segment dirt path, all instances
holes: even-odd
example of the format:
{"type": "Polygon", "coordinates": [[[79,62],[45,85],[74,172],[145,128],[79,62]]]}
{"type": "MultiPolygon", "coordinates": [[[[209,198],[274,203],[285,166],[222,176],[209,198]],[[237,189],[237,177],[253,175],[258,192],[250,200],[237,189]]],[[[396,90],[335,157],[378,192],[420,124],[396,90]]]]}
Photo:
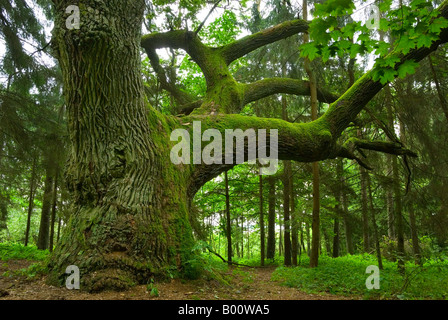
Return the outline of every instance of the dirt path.
{"type": "Polygon", "coordinates": [[[191,281],[186,281],[179,279],[175,279],[170,282],[164,282],[154,283],[160,296],[156,297],[150,295],[145,285],[138,285],[127,291],[119,292],[88,293],[81,290],[71,290],[50,286],[45,283],[45,277],[38,277],[30,280],[23,276],[16,275],[12,272],[27,267],[33,262],[25,260],[11,260],[5,263],[0,261],[0,300],[111,300],[242,300],[345,300],[350,298],[326,294],[321,295],[304,293],[293,288],[289,288],[271,280],[271,275],[275,268],[232,268],[223,276],[230,284],[225,284],[216,280],[207,280],[203,279],[191,281]],[[10,275],[3,276],[6,271],[10,275]]]}

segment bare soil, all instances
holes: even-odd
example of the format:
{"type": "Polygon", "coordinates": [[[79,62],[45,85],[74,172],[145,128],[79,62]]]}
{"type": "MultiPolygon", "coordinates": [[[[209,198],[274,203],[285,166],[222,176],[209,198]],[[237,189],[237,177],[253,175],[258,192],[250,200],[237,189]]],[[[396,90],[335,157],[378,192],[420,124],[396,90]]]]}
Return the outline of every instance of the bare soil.
{"type": "Polygon", "coordinates": [[[153,283],[159,293],[158,297],[152,296],[145,285],[138,285],[126,291],[119,292],[109,291],[98,293],[91,293],[81,290],[69,290],[64,287],[57,287],[46,285],[46,276],[37,276],[31,279],[13,272],[27,267],[34,262],[27,260],[10,260],[6,262],[0,262],[0,300],[349,300],[354,298],[325,294],[307,294],[296,289],[284,286],[280,283],[271,280],[271,274],[276,268],[272,267],[258,268],[230,268],[223,276],[228,283],[222,281],[202,279],[185,281],[181,279],[174,279],[170,281],[153,283]]]}

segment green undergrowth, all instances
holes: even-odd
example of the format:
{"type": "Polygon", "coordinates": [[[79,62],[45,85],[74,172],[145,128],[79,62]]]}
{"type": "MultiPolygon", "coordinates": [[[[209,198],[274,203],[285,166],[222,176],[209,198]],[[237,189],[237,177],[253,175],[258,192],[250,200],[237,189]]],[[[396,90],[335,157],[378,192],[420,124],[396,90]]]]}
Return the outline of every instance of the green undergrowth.
{"type": "MultiPolygon", "coordinates": [[[[257,254],[250,258],[234,258],[233,261],[240,264],[255,267],[259,267],[261,262],[261,259],[259,254],[257,254]]],[[[283,264],[284,258],[280,256],[276,255],[274,259],[265,259],[264,264],[265,267],[272,266],[280,266],[283,264]]]]}
{"type": "Polygon", "coordinates": [[[5,277],[17,275],[20,276],[24,276],[28,278],[33,278],[38,275],[45,274],[48,272],[47,266],[49,257],[49,250],[39,250],[35,245],[25,246],[23,244],[13,243],[0,243],[0,259],[6,268],[9,260],[22,260],[37,261],[34,263],[30,264],[27,268],[23,268],[12,272],[7,271],[0,275],[5,277]]]}
{"type": "Polygon", "coordinates": [[[46,259],[49,255],[49,250],[39,250],[35,245],[26,246],[16,243],[0,243],[0,260],[3,261],[14,260],[18,260],[22,259],[29,260],[41,261],[46,259]]]}
{"type": "Polygon", "coordinates": [[[366,280],[372,273],[366,273],[366,268],[371,265],[377,265],[376,257],[366,254],[334,258],[323,256],[319,257],[319,266],[315,268],[309,268],[309,260],[308,256],[302,256],[298,267],[278,267],[272,275],[272,280],[278,280],[286,285],[308,293],[328,293],[345,296],[355,296],[367,299],[400,299],[404,300],[413,299],[448,299],[448,261],[427,260],[422,267],[418,266],[410,262],[406,264],[406,272],[402,276],[398,271],[396,263],[383,260],[384,269],[380,271],[380,288],[368,290],[366,286],[366,280]]]}

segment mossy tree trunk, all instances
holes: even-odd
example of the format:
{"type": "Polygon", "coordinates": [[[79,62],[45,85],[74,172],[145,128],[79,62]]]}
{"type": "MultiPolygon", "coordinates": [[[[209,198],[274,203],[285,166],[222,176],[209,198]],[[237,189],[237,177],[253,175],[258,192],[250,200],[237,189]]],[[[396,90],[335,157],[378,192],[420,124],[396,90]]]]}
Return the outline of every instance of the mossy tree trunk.
{"type": "MultiPolygon", "coordinates": [[[[51,277],[49,281],[63,283],[65,270],[68,265],[76,265],[81,269],[81,285],[90,290],[123,289],[134,283],[145,283],[154,275],[163,274],[170,265],[181,267],[181,261],[188,261],[193,239],[191,227],[188,219],[187,180],[189,167],[176,167],[170,162],[169,137],[174,121],[163,117],[148,108],[145,102],[140,69],[140,32],[145,1],[95,1],[79,2],[81,14],[81,28],[69,30],[65,26],[67,16],[64,12],[70,1],[56,1],[56,18],[53,39],[55,53],[58,57],[64,78],[64,91],[68,113],[68,124],[71,143],[66,178],[73,200],[70,220],[50,262],[51,277]]],[[[182,271],[189,272],[185,263],[182,271]]]]}

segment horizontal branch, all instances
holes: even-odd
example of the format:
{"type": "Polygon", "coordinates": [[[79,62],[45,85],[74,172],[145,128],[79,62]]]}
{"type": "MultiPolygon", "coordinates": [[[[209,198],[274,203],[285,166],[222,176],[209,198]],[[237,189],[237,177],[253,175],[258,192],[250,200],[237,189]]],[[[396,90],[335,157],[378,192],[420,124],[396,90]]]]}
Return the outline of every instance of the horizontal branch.
{"type": "MultiPolygon", "coordinates": [[[[309,96],[310,94],[309,82],[302,80],[286,78],[268,78],[248,84],[242,84],[244,93],[244,97],[241,105],[242,107],[250,103],[275,94],[280,94],[280,93],[304,96],[309,96]]],[[[325,103],[332,103],[339,97],[333,93],[318,88],[318,100],[325,103]]],[[[184,115],[188,115],[195,109],[200,107],[204,100],[198,100],[193,102],[183,105],[180,113],[184,115]]]]}
{"type": "MultiPolygon", "coordinates": [[[[248,154],[248,142],[246,138],[245,142],[244,153],[244,161],[254,160],[260,157],[259,142],[259,130],[266,130],[266,159],[272,159],[273,163],[279,160],[292,160],[300,162],[311,162],[323,160],[336,157],[340,147],[334,144],[330,133],[316,121],[308,123],[291,123],[280,119],[253,117],[234,114],[218,114],[213,116],[192,114],[179,119],[182,123],[180,127],[190,132],[190,137],[193,130],[193,125],[195,121],[201,121],[201,131],[203,132],[208,129],[215,129],[219,131],[224,144],[227,129],[235,130],[240,129],[244,132],[249,129],[253,129],[257,135],[257,139],[255,149],[257,152],[255,158],[248,154]],[[278,130],[278,137],[277,144],[271,146],[271,139],[274,129],[278,130]],[[271,147],[278,153],[275,157],[270,153],[271,147]]],[[[191,177],[189,192],[192,196],[205,183],[225,171],[230,169],[236,165],[236,161],[229,164],[224,161],[225,149],[223,144],[221,152],[223,159],[220,164],[198,164],[194,166],[194,171],[191,177]]],[[[202,142],[202,148],[209,144],[202,142]]],[[[234,149],[233,155],[237,154],[234,149]]]]}
{"type": "Polygon", "coordinates": [[[349,148],[354,149],[363,149],[381,152],[396,155],[406,155],[412,157],[417,157],[418,155],[414,152],[404,147],[400,143],[381,141],[369,141],[356,138],[351,138],[344,144],[348,146],[353,145],[349,148]]]}
{"type": "Polygon", "coordinates": [[[222,53],[224,56],[227,63],[228,64],[265,45],[284,39],[299,33],[306,32],[309,27],[309,22],[302,20],[290,20],[256,33],[242,38],[231,43],[221,48],[222,53]]]}
{"type": "MultiPolygon", "coordinates": [[[[310,87],[308,81],[286,78],[268,78],[246,85],[243,103],[244,106],[249,103],[269,96],[275,94],[283,93],[288,94],[308,96],[310,95],[310,87]]],[[[325,103],[331,103],[337,100],[338,96],[325,90],[318,88],[317,92],[318,100],[325,103]]]]}

